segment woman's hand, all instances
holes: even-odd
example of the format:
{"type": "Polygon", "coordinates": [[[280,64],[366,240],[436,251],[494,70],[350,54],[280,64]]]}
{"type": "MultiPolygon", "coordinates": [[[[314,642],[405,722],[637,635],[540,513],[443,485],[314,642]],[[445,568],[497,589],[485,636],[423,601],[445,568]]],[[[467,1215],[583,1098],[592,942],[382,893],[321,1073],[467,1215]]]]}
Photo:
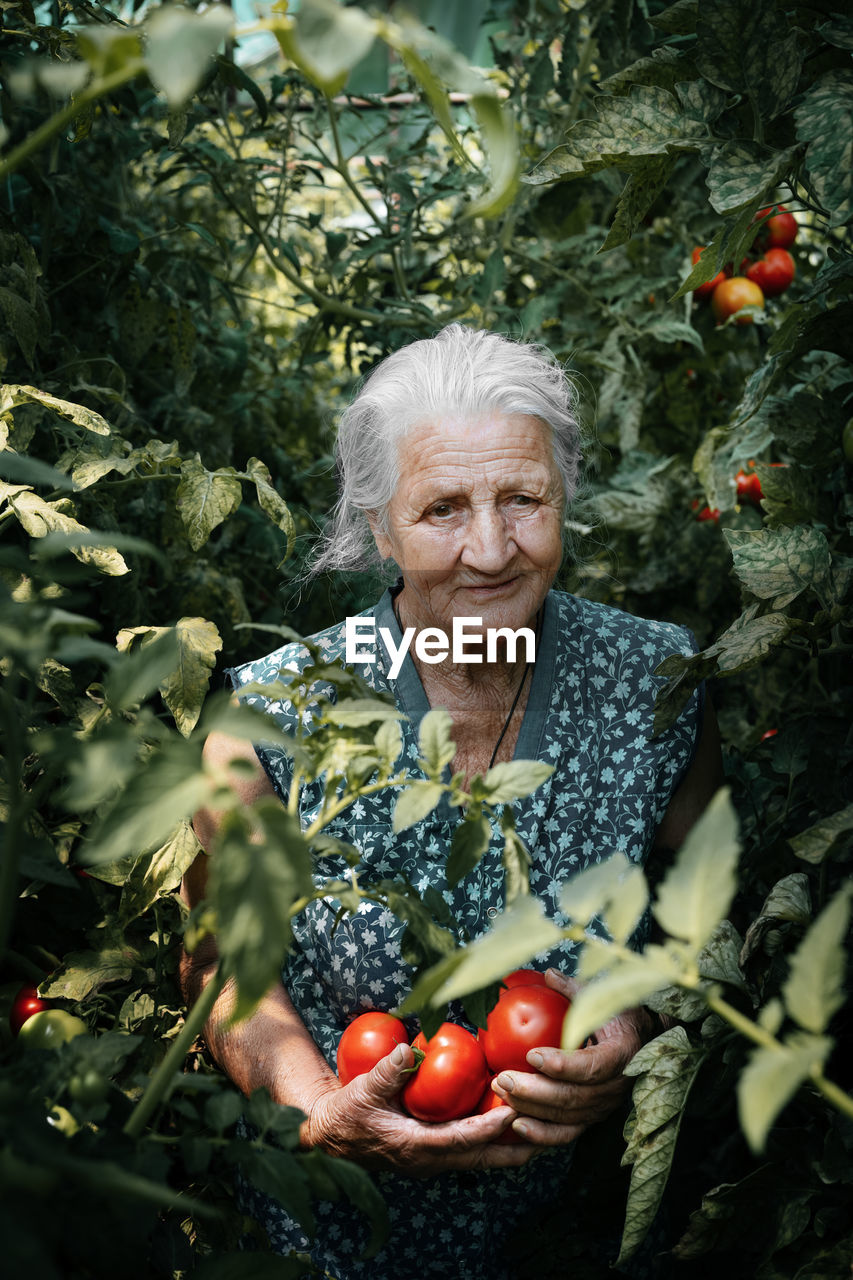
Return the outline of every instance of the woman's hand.
{"type": "Polygon", "coordinates": [[[495,1109],[488,1113],[443,1123],[425,1124],[405,1114],[397,1098],[416,1059],[410,1045],[399,1045],[369,1072],[354,1079],[348,1085],[324,1091],[311,1108],[303,1128],[303,1140],[309,1145],[352,1160],[368,1167],[394,1169],[411,1177],[428,1176],[447,1171],[523,1165],[536,1151],[530,1144],[497,1144],[493,1142],[517,1114],[513,1110],[495,1109]]]}
{"type": "MultiPolygon", "coordinates": [[[[604,1119],[620,1106],[630,1090],[633,1081],[623,1075],[624,1068],[653,1032],[652,1016],[646,1009],[633,1009],[611,1020],[592,1037],[589,1046],[570,1053],[554,1048],[533,1049],[527,1056],[532,1072],[505,1071],[498,1076],[494,1090],[520,1114],[511,1127],[528,1144],[553,1146],[571,1143],[589,1126],[604,1119]]],[[[547,976],[547,984],[571,999],[580,984],[550,969],[547,976]]]]}

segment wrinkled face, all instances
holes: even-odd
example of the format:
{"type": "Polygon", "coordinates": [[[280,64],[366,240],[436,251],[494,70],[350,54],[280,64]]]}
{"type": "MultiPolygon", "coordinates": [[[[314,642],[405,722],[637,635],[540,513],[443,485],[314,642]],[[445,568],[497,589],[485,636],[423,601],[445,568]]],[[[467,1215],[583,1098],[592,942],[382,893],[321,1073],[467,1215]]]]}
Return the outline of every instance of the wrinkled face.
{"type": "Polygon", "coordinates": [[[553,458],[549,428],[534,416],[490,413],[471,420],[449,418],[417,425],[399,444],[399,482],[387,512],[387,533],[372,519],[371,524],[381,556],[393,558],[402,570],[405,585],[400,607],[409,625],[440,627],[449,634],[453,617],[482,617],[483,628],[535,626],[536,615],[553,581],[562,559],[561,532],[563,500],[562,480],[553,458]]]}

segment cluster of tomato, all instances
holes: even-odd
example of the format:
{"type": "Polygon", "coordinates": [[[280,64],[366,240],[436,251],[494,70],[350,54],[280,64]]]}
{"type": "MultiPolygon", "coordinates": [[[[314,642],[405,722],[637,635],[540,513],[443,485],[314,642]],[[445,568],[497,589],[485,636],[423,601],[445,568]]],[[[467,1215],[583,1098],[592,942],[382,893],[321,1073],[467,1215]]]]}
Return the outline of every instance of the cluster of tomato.
{"type": "MultiPolygon", "coordinates": [[[[736,502],[740,505],[750,505],[759,506],[764,496],[754,460],[750,459],[746,469],[740,468],[735,477],[736,502]]],[[[699,498],[693,500],[691,505],[697,521],[719,523],[720,509],[706,505],[701,507],[699,498]]],[[[786,463],[775,462],[768,464],[773,467],[786,467],[786,463]]]]}
{"type": "MultiPolygon", "coordinates": [[[[536,1047],[561,1046],[563,1024],[570,1002],[566,997],[546,985],[544,975],[534,970],[520,969],[504,977],[499,998],[487,1019],[487,1027],[475,1036],[462,1026],[445,1021],[430,1039],[420,1031],[412,1042],[417,1064],[400,1095],[400,1103],[409,1114],[425,1123],[454,1120],[505,1105],[490,1084],[504,1070],[532,1071],[526,1054],[536,1047]]],[[[356,1017],[345,1030],[339,1043],[337,1059],[338,1075],[343,1085],[370,1070],[400,1043],[409,1043],[405,1024],[389,1013],[369,1012],[356,1017]]],[[[514,1141],[512,1133],[504,1133],[499,1140],[514,1141]]]]}
{"type": "MultiPolygon", "coordinates": [[[[798,227],[797,219],[780,204],[760,210],[754,219],[762,224],[753,244],[753,257],[742,260],[739,276],[726,267],[710,280],[694,289],[694,294],[698,299],[710,298],[711,309],[718,324],[746,308],[763,308],[765,298],[779,296],[789,288],[794,278],[796,269],[794,259],[788,250],[796,239],[798,227]]],[[[691,262],[696,265],[703,252],[703,246],[695,246],[691,262]]],[[[753,316],[751,311],[736,319],[737,324],[751,323],[753,316]]]]}

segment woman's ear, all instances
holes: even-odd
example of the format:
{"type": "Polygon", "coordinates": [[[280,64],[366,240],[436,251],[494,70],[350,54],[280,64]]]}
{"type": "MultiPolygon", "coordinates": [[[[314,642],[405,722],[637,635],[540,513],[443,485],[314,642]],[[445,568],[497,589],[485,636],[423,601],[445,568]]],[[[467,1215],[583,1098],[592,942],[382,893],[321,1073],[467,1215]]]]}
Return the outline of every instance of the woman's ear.
{"type": "Polygon", "coordinates": [[[392,559],[393,555],[389,537],[384,531],[379,514],[375,511],[367,511],[365,514],[378,551],[383,560],[392,559]]]}

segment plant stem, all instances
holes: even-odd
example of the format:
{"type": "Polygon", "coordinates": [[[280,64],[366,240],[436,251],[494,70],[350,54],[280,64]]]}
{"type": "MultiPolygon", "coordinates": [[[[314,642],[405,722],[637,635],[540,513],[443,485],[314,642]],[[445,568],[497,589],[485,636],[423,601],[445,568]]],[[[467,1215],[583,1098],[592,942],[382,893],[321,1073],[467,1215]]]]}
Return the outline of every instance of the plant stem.
{"type": "MultiPolygon", "coordinates": [[[[783,1052],[784,1047],[775,1037],[750,1019],[743,1015],[726,1001],[712,993],[706,993],[705,997],[709,1007],[742,1034],[761,1047],[783,1052]]],[[[810,1072],[810,1077],[816,1089],[840,1112],[847,1117],[853,1119],[853,1099],[839,1087],[825,1077],[819,1065],[815,1063],[810,1072]]]]}
{"type": "Polygon", "coordinates": [[[221,962],[212,977],[207,983],[195,1004],[189,1012],[181,1030],[151,1077],[143,1094],[124,1126],[124,1133],[133,1138],[139,1138],[147,1122],[160,1103],[168,1098],[179,1070],[191,1045],[203,1027],[225,985],[226,977],[221,962]]]}
{"type": "Polygon", "coordinates": [[[0,180],[15,172],[21,165],[50,141],[74,120],[87,105],[121,87],[145,70],[143,59],[133,59],[111,74],[93,81],[61,110],[49,118],[4,158],[0,163],[0,180]]]}
{"type": "Polygon", "coordinates": [[[815,1086],[819,1091],[835,1108],[849,1119],[853,1119],[853,1098],[824,1076],[819,1067],[815,1067],[811,1073],[811,1078],[815,1086]]]}

